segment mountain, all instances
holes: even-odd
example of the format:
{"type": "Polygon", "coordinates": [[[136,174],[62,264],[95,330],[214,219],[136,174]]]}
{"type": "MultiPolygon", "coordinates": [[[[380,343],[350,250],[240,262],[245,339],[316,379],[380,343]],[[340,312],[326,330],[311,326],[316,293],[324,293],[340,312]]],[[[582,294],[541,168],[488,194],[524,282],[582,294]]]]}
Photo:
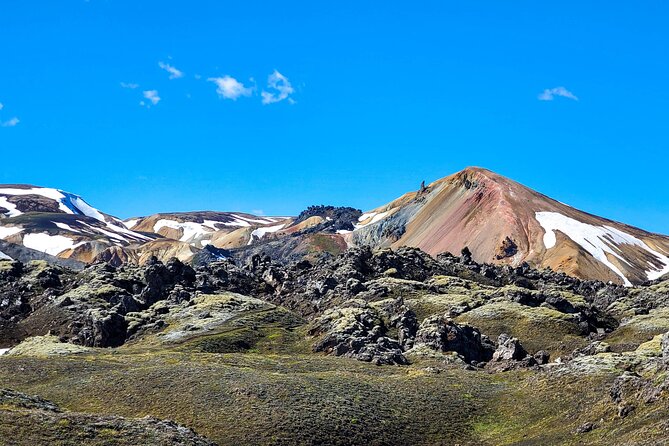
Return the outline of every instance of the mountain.
{"type": "Polygon", "coordinates": [[[226,244],[220,240],[226,235],[237,231],[237,234],[246,234],[246,237],[239,237],[240,241],[233,247],[241,246],[248,243],[253,237],[262,238],[265,234],[275,232],[289,225],[293,220],[289,217],[264,217],[243,213],[201,211],[197,212],[161,213],[145,217],[129,219],[125,221],[125,226],[136,231],[156,233],[166,238],[177,240],[202,248],[208,244],[221,245],[226,244]]]}
{"type": "Polygon", "coordinates": [[[290,225],[293,220],[288,217],[264,217],[243,213],[212,212],[208,211],[158,214],[122,221],[91,206],[80,196],[57,189],[26,185],[0,185],[0,241],[11,243],[14,249],[0,250],[0,258],[13,258],[19,260],[36,257],[35,252],[44,253],[40,258],[48,259],[53,264],[62,264],[57,259],[70,259],[80,262],[90,263],[100,260],[116,265],[127,263],[144,264],[154,256],[165,261],[172,257],[185,261],[191,261],[195,255],[208,245],[218,248],[240,248],[262,239],[290,225]],[[28,250],[19,251],[17,246],[28,250]]]}
{"type": "Polygon", "coordinates": [[[545,196],[516,182],[485,169],[472,167],[432,183],[362,215],[355,229],[348,237],[352,244],[396,248],[400,246],[417,247],[433,255],[446,251],[458,253],[467,246],[477,262],[509,264],[515,266],[525,262],[540,268],[548,267],[581,278],[595,279],[628,285],[655,279],[669,272],[669,237],[647,232],[640,229],[583,212],[545,196]]]}
{"type": "Polygon", "coordinates": [[[75,259],[80,261],[91,262],[108,247],[144,244],[159,237],[153,234],[145,234],[135,231],[129,230],[121,220],[100,211],[90,205],[78,195],[51,188],[47,188],[28,185],[0,185],[0,239],[53,256],[75,259]]]}
{"type": "MultiPolygon", "coordinates": [[[[212,260],[226,254],[244,262],[263,253],[284,262],[306,258],[313,261],[325,253],[336,255],[353,246],[369,246],[376,248],[416,247],[434,256],[443,252],[460,253],[466,246],[476,262],[518,266],[526,262],[536,268],[548,268],[577,277],[627,285],[642,283],[669,274],[669,237],[652,233],[580,211],[486,169],[471,167],[410,192],[387,204],[362,214],[352,207],[312,206],[296,217],[267,217],[238,212],[204,211],[156,214],[122,221],[91,206],[78,195],[55,189],[23,185],[0,185],[0,239],[53,256],[90,263],[101,259],[117,266],[125,263],[144,264],[154,256],[165,261],[172,256],[189,263],[195,258],[212,260]]],[[[0,249],[0,257],[11,256],[0,249]]]]}

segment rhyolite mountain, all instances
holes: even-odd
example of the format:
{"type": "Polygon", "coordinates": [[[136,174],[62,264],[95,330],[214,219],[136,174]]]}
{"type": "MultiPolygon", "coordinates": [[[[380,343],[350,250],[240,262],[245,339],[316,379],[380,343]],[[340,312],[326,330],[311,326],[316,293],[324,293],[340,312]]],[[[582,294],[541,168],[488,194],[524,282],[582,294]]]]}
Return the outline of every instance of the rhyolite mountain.
{"type": "Polygon", "coordinates": [[[478,262],[509,264],[515,266],[525,262],[540,268],[549,267],[578,277],[626,284],[637,283],[655,279],[669,272],[669,237],[652,233],[580,211],[548,197],[509,179],[482,168],[470,168],[439,180],[364,214],[350,237],[353,244],[385,247],[414,246],[434,255],[446,251],[457,253],[466,246],[478,262]]]}
{"type": "Polygon", "coordinates": [[[443,252],[458,253],[466,247],[476,262],[518,266],[526,262],[536,268],[549,268],[581,278],[630,285],[656,279],[669,272],[669,237],[656,234],[580,211],[488,170],[472,167],[434,182],[364,214],[354,209],[314,206],[296,217],[268,217],[236,212],[205,211],[158,214],[121,221],[90,206],[79,196],[58,190],[24,185],[0,185],[0,239],[55,256],[89,263],[102,260],[117,265],[125,263],[143,264],[154,256],[164,260],[174,257],[187,262],[197,259],[214,259],[226,254],[244,260],[263,252],[282,261],[295,260],[304,257],[313,259],[325,252],[336,255],[351,246],[369,246],[373,248],[417,247],[433,256],[443,252]]]}

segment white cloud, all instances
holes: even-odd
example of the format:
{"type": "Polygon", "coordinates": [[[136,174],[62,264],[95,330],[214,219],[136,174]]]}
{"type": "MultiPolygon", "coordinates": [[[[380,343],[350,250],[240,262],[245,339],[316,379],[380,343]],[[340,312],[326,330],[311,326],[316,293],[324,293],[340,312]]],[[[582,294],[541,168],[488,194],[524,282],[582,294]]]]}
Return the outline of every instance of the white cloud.
{"type": "Polygon", "coordinates": [[[217,85],[217,92],[219,96],[228,99],[236,100],[238,98],[242,96],[250,96],[252,92],[252,88],[248,88],[231,76],[226,75],[226,77],[208,78],[208,81],[213,82],[217,85]]]}
{"type": "Polygon", "coordinates": [[[120,84],[122,88],[133,89],[135,89],[139,87],[139,85],[135,83],[131,83],[121,82],[120,84]]]}
{"type": "Polygon", "coordinates": [[[274,90],[270,92],[264,91],[261,92],[262,100],[262,104],[269,104],[279,102],[287,99],[291,103],[295,103],[289,96],[295,91],[288,79],[276,70],[274,72],[268,76],[268,90],[274,90]]]}
{"type": "Polygon", "coordinates": [[[578,101],[578,97],[574,95],[571,91],[568,90],[564,87],[560,86],[553,88],[549,89],[545,89],[542,93],[538,95],[538,99],[542,101],[552,101],[556,96],[563,97],[577,101],[578,101]]]}
{"type": "Polygon", "coordinates": [[[0,122],[0,127],[13,127],[17,125],[20,121],[17,117],[14,117],[8,120],[9,121],[0,122]]]}
{"type": "Polygon", "coordinates": [[[0,104],[0,109],[1,111],[4,107],[4,106],[1,102],[0,104]]]}
{"type": "MultiPolygon", "coordinates": [[[[149,100],[153,105],[157,105],[160,101],[161,99],[157,90],[146,90],[148,91],[143,91],[143,95],[145,99],[149,100]]],[[[140,104],[141,105],[145,105],[143,100],[140,104]]]]}
{"type": "Polygon", "coordinates": [[[256,209],[251,211],[252,214],[258,216],[263,216],[265,215],[264,210],[260,209],[256,209]]]}
{"type": "Polygon", "coordinates": [[[180,78],[184,76],[184,73],[173,66],[169,64],[165,63],[161,61],[158,64],[160,68],[170,73],[169,79],[176,79],[180,78]]]}

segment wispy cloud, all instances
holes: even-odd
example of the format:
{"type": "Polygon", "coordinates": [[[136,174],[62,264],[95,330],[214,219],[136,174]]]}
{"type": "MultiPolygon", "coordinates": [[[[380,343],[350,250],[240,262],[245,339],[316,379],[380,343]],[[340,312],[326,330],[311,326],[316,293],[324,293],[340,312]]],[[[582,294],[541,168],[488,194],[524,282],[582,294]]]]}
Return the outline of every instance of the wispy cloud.
{"type": "Polygon", "coordinates": [[[542,101],[552,101],[556,97],[562,97],[577,101],[578,101],[578,97],[574,95],[571,91],[568,90],[564,87],[560,86],[553,88],[549,89],[545,89],[543,92],[538,95],[538,99],[542,101]]]}
{"type": "Polygon", "coordinates": [[[176,79],[184,77],[184,73],[178,69],[171,65],[167,63],[161,62],[158,63],[158,64],[160,68],[170,73],[169,79],[176,79]]]}
{"type": "MultiPolygon", "coordinates": [[[[153,105],[157,105],[160,101],[161,99],[157,90],[145,90],[147,91],[143,91],[143,94],[144,98],[151,102],[153,105]]],[[[145,105],[144,101],[143,101],[139,103],[141,104],[139,105],[145,105]]]]}
{"type": "Polygon", "coordinates": [[[1,111],[4,107],[4,104],[0,103],[0,109],[1,111]]]}
{"type": "Polygon", "coordinates": [[[251,211],[252,214],[258,216],[263,216],[265,215],[264,210],[260,209],[256,209],[251,211]]]}
{"type": "Polygon", "coordinates": [[[132,83],[120,82],[120,84],[122,88],[131,89],[135,89],[139,87],[139,84],[136,83],[132,83]]]}
{"type": "Polygon", "coordinates": [[[268,84],[267,86],[270,91],[262,91],[261,94],[263,104],[269,104],[279,102],[287,99],[291,103],[295,102],[289,97],[294,91],[294,89],[289,81],[286,77],[276,70],[268,76],[268,84]]]}
{"type": "Polygon", "coordinates": [[[252,93],[252,88],[245,87],[241,82],[230,76],[226,75],[227,76],[212,78],[208,78],[207,80],[216,84],[217,86],[217,92],[220,97],[227,99],[235,100],[242,96],[250,96],[252,93]]]}
{"type": "Polygon", "coordinates": [[[19,124],[20,120],[16,117],[14,117],[4,122],[0,122],[0,127],[14,127],[19,124]]]}

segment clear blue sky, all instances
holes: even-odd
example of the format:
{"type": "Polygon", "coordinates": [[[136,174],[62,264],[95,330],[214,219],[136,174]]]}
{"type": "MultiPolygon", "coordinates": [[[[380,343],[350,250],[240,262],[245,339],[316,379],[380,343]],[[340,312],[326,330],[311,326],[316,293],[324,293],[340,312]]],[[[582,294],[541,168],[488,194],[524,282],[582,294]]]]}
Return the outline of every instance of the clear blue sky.
{"type": "Polygon", "coordinates": [[[669,233],[669,3],[665,1],[456,2],[342,1],[267,2],[94,0],[4,1],[0,10],[0,182],[53,186],[77,193],[102,210],[123,217],[156,212],[203,209],[247,211],[262,210],[266,215],[294,214],[311,204],[349,205],[365,209],[376,207],[407,191],[470,165],[487,167],[581,209],[658,232],[669,233]]]}

